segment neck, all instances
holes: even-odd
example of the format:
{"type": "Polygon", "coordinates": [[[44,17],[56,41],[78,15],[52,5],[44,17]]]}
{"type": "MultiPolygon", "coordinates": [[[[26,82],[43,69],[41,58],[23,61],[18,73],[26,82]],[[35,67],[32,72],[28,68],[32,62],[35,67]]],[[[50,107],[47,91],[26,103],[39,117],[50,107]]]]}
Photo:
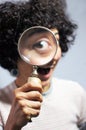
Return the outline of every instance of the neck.
{"type": "Polygon", "coordinates": [[[43,87],[43,93],[47,92],[49,90],[50,86],[50,84],[48,85],[43,87]]]}

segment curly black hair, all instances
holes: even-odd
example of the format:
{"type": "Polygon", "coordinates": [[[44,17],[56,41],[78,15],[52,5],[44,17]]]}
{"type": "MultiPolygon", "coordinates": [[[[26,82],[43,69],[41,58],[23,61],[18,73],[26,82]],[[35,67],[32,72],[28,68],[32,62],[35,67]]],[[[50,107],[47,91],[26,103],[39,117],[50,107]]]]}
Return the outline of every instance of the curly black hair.
{"type": "Polygon", "coordinates": [[[74,34],[75,29],[76,31],[77,26],[69,17],[67,13],[66,12],[66,7],[65,0],[42,0],[27,0],[27,1],[20,2],[22,1],[14,2],[5,2],[0,4],[0,65],[6,69],[10,70],[9,71],[13,68],[17,68],[17,62],[20,57],[17,50],[17,46],[18,40],[22,32],[26,29],[33,26],[44,26],[50,29],[51,28],[56,28],[59,30],[60,40],[60,46],[63,53],[68,51],[69,46],[73,43],[75,35],[74,34]]]}

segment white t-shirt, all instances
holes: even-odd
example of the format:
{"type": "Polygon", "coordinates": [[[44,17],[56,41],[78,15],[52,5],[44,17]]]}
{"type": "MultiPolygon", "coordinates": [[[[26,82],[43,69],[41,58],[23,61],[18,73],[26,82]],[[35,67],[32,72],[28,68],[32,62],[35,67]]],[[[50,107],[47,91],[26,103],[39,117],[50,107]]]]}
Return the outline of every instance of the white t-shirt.
{"type": "MultiPolygon", "coordinates": [[[[80,125],[86,122],[86,93],[85,91],[78,83],[71,81],[64,80],[53,78],[51,83],[51,87],[48,91],[48,92],[43,94],[43,101],[41,109],[40,114],[38,117],[34,118],[32,118],[32,122],[23,127],[21,130],[79,130],[78,125],[80,125]]],[[[1,90],[0,91],[0,113],[1,117],[0,122],[0,130],[4,130],[2,128],[3,122],[5,126],[5,124],[10,111],[11,105],[13,98],[13,91],[16,87],[15,83],[13,81],[13,83],[6,87],[1,90]]]]}

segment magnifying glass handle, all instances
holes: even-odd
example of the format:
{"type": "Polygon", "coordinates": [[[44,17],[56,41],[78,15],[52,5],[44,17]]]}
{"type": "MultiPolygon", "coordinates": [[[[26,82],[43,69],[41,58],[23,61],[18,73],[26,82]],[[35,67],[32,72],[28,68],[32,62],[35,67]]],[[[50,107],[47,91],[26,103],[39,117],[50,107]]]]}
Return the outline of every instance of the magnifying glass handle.
{"type": "Polygon", "coordinates": [[[28,82],[34,82],[34,84],[41,84],[41,80],[37,77],[29,77],[28,80],[28,82]]]}
{"type": "Polygon", "coordinates": [[[33,66],[33,70],[31,74],[31,77],[38,77],[37,69],[38,67],[37,66],[33,66]]]}
{"type": "MultiPolygon", "coordinates": [[[[38,77],[37,71],[36,68],[34,68],[32,73],[30,77],[29,76],[28,81],[29,83],[33,82],[34,85],[39,85],[37,86],[41,85],[42,87],[41,82],[41,81],[38,77]]],[[[29,116],[28,118],[30,123],[31,121],[32,123],[32,119],[31,118],[33,117],[29,116]]]]}
{"type": "MultiPolygon", "coordinates": [[[[29,77],[28,80],[28,82],[32,82],[36,85],[37,84],[41,84],[41,80],[37,77],[29,77]]],[[[32,122],[32,115],[28,116],[27,115],[28,122],[32,122]]]]}
{"type": "Polygon", "coordinates": [[[38,78],[37,67],[38,66],[33,66],[33,71],[31,75],[28,79],[28,82],[34,82],[34,84],[37,83],[41,84],[41,80],[38,78]]]}

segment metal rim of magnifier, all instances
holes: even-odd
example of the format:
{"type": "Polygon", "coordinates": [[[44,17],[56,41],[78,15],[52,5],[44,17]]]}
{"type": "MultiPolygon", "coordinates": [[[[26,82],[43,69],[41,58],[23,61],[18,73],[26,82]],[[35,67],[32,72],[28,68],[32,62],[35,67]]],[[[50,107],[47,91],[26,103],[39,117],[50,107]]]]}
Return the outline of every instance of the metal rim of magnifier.
{"type": "Polygon", "coordinates": [[[23,55],[21,54],[20,49],[20,42],[24,34],[30,30],[33,29],[39,28],[44,29],[48,31],[53,35],[56,42],[56,49],[54,54],[50,61],[49,61],[44,64],[40,65],[36,65],[37,66],[41,66],[45,65],[51,61],[54,57],[57,51],[58,44],[58,40],[56,40],[55,34],[52,32],[54,31],[52,31],[46,27],[42,26],[34,26],[29,28],[28,28],[24,31],[23,32],[19,38],[18,43],[18,51],[21,58],[27,63],[31,65],[36,66],[33,64],[32,64],[26,60],[25,59],[23,55]]]}

